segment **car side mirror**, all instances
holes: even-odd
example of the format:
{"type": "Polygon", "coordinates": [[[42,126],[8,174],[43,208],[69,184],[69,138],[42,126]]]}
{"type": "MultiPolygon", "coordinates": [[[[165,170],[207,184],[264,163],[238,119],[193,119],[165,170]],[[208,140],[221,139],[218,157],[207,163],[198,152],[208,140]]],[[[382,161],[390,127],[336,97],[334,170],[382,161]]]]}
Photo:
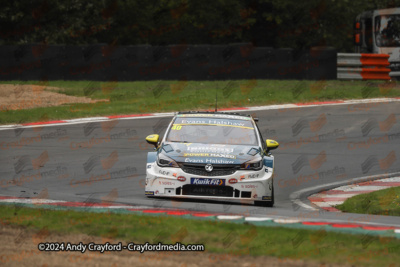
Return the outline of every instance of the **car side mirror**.
{"type": "Polygon", "coordinates": [[[155,148],[157,148],[159,139],[159,135],[157,134],[151,134],[153,135],[148,135],[146,138],[147,143],[151,144],[155,146],[155,148]]]}
{"type": "Polygon", "coordinates": [[[266,141],[267,151],[268,153],[271,150],[275,149],[279,147],[279,143],[276,141],[271,139],[267,139],[266,141]]]}

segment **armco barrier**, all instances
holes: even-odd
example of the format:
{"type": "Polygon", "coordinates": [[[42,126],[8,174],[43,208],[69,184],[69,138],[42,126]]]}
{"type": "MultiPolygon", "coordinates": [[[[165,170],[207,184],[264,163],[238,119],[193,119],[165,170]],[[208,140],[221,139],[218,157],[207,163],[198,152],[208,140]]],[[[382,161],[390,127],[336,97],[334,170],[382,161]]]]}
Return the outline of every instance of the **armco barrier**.
{"type": "Polygon", "coordinates": [[[389,74],[392,79],[400,80],[400,63],[397,57],[395,57],[397,56],[392,54],[391,57],[392,58],[389,58],[390,67],[391,71],[389,74]]]}
{"type": "Polygon", "coordinates": [[[384,54],[368,54],[342,53],[338,53],[337,58],[337,78],[343,80],[390,80],[391,78],[389,74],[391,70],[387,68],[390,64],[388,60],[390,55],[384,54]]]}

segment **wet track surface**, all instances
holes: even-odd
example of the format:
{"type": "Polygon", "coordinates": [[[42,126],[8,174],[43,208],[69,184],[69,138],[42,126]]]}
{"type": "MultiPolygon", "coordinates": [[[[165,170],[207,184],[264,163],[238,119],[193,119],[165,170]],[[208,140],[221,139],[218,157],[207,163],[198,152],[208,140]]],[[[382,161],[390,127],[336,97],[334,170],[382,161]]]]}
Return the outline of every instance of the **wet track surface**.
{"type": "Polygon", "coordinates": [[[163,134],[172,117],[141,118],[34,127],[22,127],[0,131],[0,196],[36,197],[40,194],[48,199],[74,201],[100,202],[105,199],[120,203],[167,208],[186,209],[226,213],[238,213],[246,215],[296,217],[303,219],[353,222],[378,223],[400,226],[400,222],[397,217],[354,214],[334,213],[313,209],[305,197],[314,192],[355,181],[354,178],[400,172],[400,102],[386,103],[353,104],[297,108],[276,110],[264,110],[248,112],[259,118],[259,127],[264,138],[275,139],[280,143],[280,147],[273,152],[275,159],[275,204],[273,208],[256,207],[251,204],[194,200],[174,201],[167,199],[147,198],[144,194],[145,169],[147,152],[153,149],[144,139],[148,134],[159,133],[163,134]]]}

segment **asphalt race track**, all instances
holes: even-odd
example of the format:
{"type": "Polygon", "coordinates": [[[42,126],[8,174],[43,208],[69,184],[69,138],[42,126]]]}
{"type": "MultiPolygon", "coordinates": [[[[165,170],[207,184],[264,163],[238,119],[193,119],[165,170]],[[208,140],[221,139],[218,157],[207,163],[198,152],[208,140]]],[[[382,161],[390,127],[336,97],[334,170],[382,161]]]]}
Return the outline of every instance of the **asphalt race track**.
{"type": "Polygon", "coordinates": [[[41,196],[53,200],[100,202],[105,199],[119,203],[168,208],[198,210],[211,212],[249,214],[256,216],[304,218],[311,220],[325,220],[342,222],[375,223],[400,226],[400,222],[397,217],[338,213],[332,213],[315,209],[306,198],[311,193],[353,182],[358,178],[366,179],[370,176],[400,172],[400,102],[389,102],[387,103],[353,104],[303,107],[277,110],[263,110],[242,113],[253,113],[260,119],[258,124],[264,138],[276,139],[281,146],[272,153],[276,156],[275,177],[275,206],[271,208],[257,207],[244,203],[204,201],[195,200],[175,201],[145,197],[144,192],[145,167],[147,152],[153,148],[144,141],[147,135],[155,133],[163,133],[172,117],[162,117],[123,119],[100,122],[83,121],[75,124],[32,127],[22,127],[0,130],[0,196],[33,197],[41,196]]]}

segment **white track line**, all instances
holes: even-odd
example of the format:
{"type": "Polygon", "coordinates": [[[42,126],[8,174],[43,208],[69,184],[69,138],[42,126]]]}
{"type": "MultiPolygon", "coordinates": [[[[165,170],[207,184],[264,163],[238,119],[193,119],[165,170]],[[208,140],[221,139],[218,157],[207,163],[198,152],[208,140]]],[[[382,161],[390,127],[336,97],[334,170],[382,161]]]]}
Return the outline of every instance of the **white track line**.
{"type": "MultiPolygon", "coordinates": [[[[400,102],[400,99],[394,98],[375,98],[373,99],[347,100],[343,100],[343,102],[335,103],[331,103],[317,102],[314,104],[311,102],[307,103],[274,105],[264,106],[246,107],[245,111],[242,109],[232,110],[223,110],[220,112],[246,112],[253,111],[270,110],[285,109],[304,108],[322,106],[347,105],[355,104],[372,103],[399,102],[400,102]]],[[[178,112],[170,112],[166,113],[149,113],[150,115],[146,116],[124,117],[119,118],[99,117],[84,118],[74,119],[59,119],[66,122],[53,123],[51,124],[25,125],[4,125],[0,126],[0,131],[5,130],[19,128],[51,127],[57,125],[69,125],[80,124],[90,122],[98,122],[110,120],[128,120],[143,119],[165,117],[169,117],[173,116],[178,112]]]]}

